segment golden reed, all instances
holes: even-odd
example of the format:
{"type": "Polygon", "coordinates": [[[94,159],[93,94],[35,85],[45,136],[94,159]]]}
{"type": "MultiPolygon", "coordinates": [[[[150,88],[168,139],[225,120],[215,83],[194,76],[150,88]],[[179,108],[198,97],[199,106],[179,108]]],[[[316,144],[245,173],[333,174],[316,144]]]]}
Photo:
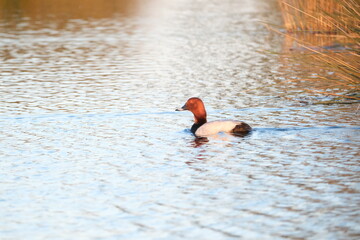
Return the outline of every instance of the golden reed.
{"type": "MultiPolygon", "coordinates": [[[[360,4],[360,0],[278,0],[280,5],[286,31],[285,37],[292,40],[312,54],[302,54],[306,60],[305,62],[311,63],[312,66],[317,65],[326,72],[333,72],[333,75],[321,75],[316,79],[309,79],[318,83],[322,83],[319,89],[314,86],[306,90],[349,99],[360,100],[360,4]],[[324,48],[327,44],[320,43],[324,38],[335,37],[336,41],[341,45],[343,50],[333,50],[324,48]]],[[[279,31],[275,30],[279,33],[284,34],[279,31]]]]}
{"type": "Polygon", "coordinates": [[[296,32],[301,31],[303,32],[337,34],[338,33],[355,33],[359,34],[360,26],[360,2],[357,0],[278,0],[280,5],[281,10],[286,30],[289,32],[296,32]]]}

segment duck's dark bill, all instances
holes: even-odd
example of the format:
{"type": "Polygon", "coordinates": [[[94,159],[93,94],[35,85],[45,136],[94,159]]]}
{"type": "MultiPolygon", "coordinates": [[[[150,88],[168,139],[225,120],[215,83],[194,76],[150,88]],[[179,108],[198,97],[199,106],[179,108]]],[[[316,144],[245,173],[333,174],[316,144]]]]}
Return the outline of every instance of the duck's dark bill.
{"type": "Polygon", "coordinates": [[[181,111],[188,110],[186,107],[186,105],[183,106],[183,107],[175,109],[175,111],[181,111]]]}

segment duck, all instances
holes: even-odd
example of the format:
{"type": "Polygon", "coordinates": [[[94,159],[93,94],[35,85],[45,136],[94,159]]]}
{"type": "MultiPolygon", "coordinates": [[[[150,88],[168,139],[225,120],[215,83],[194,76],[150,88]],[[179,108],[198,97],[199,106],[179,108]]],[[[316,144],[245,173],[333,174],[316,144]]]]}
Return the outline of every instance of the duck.
{"type": "Polygon", "coordinates": [[[235,120],[225,120],[207,121],[207,115],[204,103],[200,98],[196,97],[190,97],[186,102],[183,107],[177,109],[174,111],[183,111],[187,110],[192,112],[194,116],[194,123],[190,129],[193,134],[197,137],[204,137],[217,134],[221,132],[231,133],[235,135],[244,136],[251,132],[252,128],[247,123],[235,120]]]}

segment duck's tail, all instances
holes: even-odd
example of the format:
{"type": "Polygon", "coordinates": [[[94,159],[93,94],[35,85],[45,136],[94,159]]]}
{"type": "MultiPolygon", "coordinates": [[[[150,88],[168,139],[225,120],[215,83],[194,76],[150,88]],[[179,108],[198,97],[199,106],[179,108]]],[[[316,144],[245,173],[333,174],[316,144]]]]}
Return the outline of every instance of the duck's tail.
{"type": "Polygon", "coordinates": [[[249,133],[251,132],[252,128],[247,123],[241,122],[240,124],[236,125],[232,131],[232,133],[237,134],[235,135],[240,135],[244,136],[249,133]]]}

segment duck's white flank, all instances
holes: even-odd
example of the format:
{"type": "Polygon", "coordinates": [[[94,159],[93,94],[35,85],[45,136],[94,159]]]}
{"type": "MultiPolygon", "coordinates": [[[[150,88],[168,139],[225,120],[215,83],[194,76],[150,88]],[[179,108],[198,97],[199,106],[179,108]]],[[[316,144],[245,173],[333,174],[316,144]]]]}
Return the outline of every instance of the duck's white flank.
{"type": "Polygon", "coordinates": [[[215,121],[211,121],[204,124],[196,130],[195,135],[201,137],[208,136],[216,134],[220,132],[230,132],[236,127],[234,126],[238,125],[242,123],[240,121],[230,120],[219,120],[215,121]]]}

